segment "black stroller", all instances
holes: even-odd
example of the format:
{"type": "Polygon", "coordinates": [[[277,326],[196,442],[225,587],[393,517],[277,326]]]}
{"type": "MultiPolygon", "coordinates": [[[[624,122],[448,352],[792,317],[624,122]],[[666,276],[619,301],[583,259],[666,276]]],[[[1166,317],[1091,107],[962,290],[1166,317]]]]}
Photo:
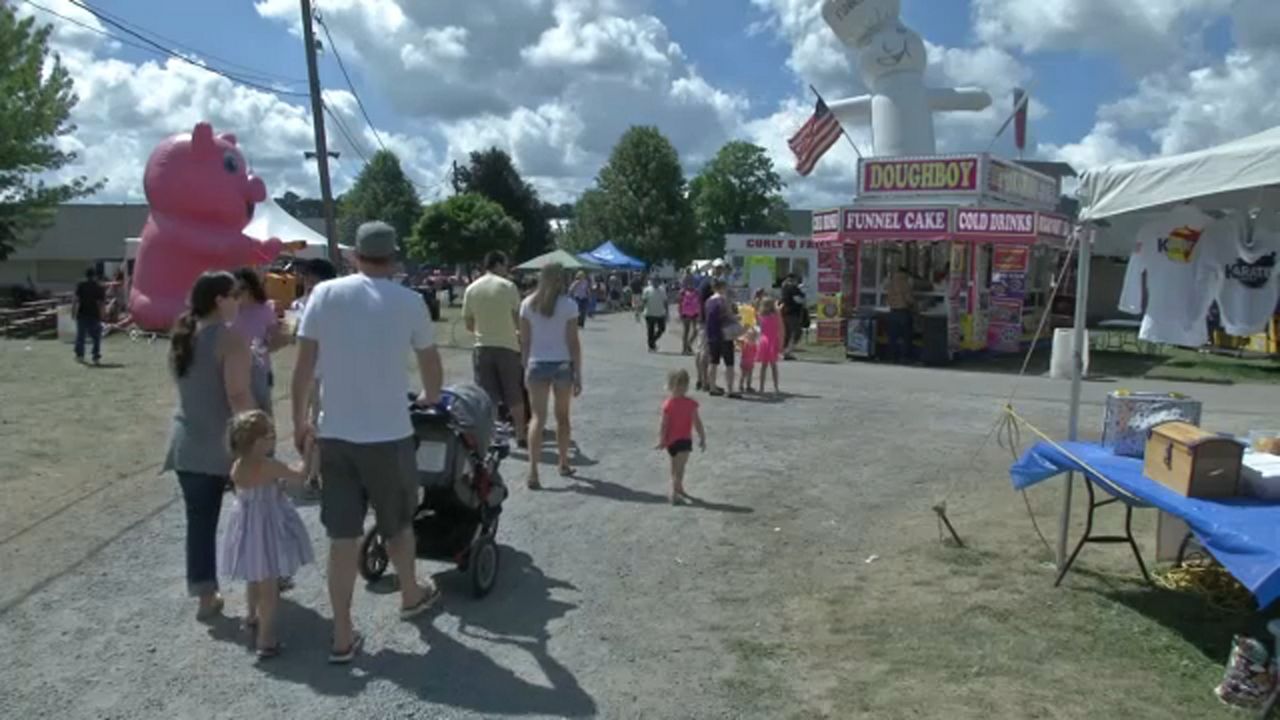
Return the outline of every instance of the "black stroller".
{"type": "MultiPolygon", "coordinates": [[[[418,558],[455,563],[460,571],[469,572],[475,597],[483,597],[491,591],[496,581],[500,557],[495,537],[503,504],[508,494],[498,469],[510,450],[504,438],[495,441],[495,413],[491,400],[481,388],[473,385],[460,385],[445,389],[440,406],[425,408],[410,403],[409,410],[415,433],[421,497],[414,522],[418,558]]],[[[375,527],[367,531],[361,544],[359,566],[362,577],[371,582],[383,577],[390,561],[385,541],[375,527]]]]}

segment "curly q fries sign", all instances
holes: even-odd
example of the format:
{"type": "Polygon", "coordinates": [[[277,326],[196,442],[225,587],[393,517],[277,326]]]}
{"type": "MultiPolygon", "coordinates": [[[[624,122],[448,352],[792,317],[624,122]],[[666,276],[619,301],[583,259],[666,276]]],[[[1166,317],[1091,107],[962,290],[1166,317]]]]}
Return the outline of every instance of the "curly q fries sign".
{"type": "Polygon", "coordinates": [[[865,161],[862,168],[862,194],[975,192],[979,190],[978,173],[979,165],[977,157],[963,158],[878,161],[874,160],[865,161]]]}

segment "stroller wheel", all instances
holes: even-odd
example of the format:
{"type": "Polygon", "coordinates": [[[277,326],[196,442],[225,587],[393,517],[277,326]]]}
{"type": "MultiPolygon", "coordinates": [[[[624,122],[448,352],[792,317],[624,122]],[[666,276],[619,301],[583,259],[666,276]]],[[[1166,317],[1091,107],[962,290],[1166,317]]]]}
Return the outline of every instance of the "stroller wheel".
{"type": "Polygon", "coordinates": [[[498,547],[491,536],[482,536],[472,543],[469,553],[469,569],[471,577],[473,594],[476,598],[483,598],[491,591],[496,581],[499,564],[499,554],[498,547]]]}
{"type": "Polygon", "coordinates": [[[366,534],[361,544],[359,556],[359,571],[366,581],[374,582],[380,579],[386,571],[389,563],[389,557],[386,545],[381,536],[377,533],[376,528],[371,528],[366,534]]]}

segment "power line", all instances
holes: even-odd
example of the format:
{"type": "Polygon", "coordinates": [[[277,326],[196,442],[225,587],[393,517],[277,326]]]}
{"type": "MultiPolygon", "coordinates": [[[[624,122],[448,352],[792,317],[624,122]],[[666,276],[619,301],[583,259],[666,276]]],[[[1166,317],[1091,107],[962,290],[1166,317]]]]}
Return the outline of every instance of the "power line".
{"type": "MultiPolygon", "coordinates": [[[[208,64],[197,62],[129,27],[123,23],[112,18],[81,0],[68,0],[74,5],[89,12],[99,20],[141,41],[158,52],[200,69],[213,73],[243,85],[281,96],[308,97],[308,93],[281,89],[258,83],[208,64]]],[[[25,1],[35,6],[30,0],[25,1]]],[[[50,12],[47,8],[40,8],[50,12]]]]}
{"type": "MultiPolygon", "coordinates": [[[[277,82],[292,85],[305,85],[307,81],[297,78],[292,78],[267,72],[260,71],[254,68],[213,54],[130,21],[122,16],[100,9],[96,9],[96,13],[101,17],[109,18],[141,33],[154,37],[171,45],[206,59],[215,61],[228,68],[235,69],[238,75],[270,82],[277,82]]],[[[88,5],[87,0],[72,0],[74,4],[84,7],[88,5]]]]}
{"type": "Polygon", "coordinates": [[[53,10],[31,0],[21,0],[26,4],[57,18],[91,32],[115,41],[127,46],[147,52],[156,53],[154,49],[131,40],[127,38],[114,35],[102,29],[53,10]]]}
{"type": "Polygon", "coordinates": [[[361,157],[365,164],[368,164],[369,159],[363,152],[360,147],[355,141],[351,132],[339,115],[335,112],[326,104],[322,107],[327,115],[334,120],[335,126],[356,154],[361,157]]]}
{"type": "Polygon", "coordinates": [[[384,152],[388,150],[370,117],[352,81],[326,23],[320,14],[316,13],[315,19],[324,32],[327,41],[342,74],[357,103],[359,109],[380,147],[384,152]]]}

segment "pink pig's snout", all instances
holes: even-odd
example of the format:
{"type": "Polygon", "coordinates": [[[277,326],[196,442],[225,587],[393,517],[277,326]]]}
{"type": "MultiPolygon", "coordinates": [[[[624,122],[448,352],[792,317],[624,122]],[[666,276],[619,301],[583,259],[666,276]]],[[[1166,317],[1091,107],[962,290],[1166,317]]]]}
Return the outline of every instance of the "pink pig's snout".
{"type": "Polygon", "coordinates": [[[248,178],[247,194],[246,199],[252,203],[259,203],[266,200],[267,194],[264,182],[256,176],[250,175],[248,178]]]}

